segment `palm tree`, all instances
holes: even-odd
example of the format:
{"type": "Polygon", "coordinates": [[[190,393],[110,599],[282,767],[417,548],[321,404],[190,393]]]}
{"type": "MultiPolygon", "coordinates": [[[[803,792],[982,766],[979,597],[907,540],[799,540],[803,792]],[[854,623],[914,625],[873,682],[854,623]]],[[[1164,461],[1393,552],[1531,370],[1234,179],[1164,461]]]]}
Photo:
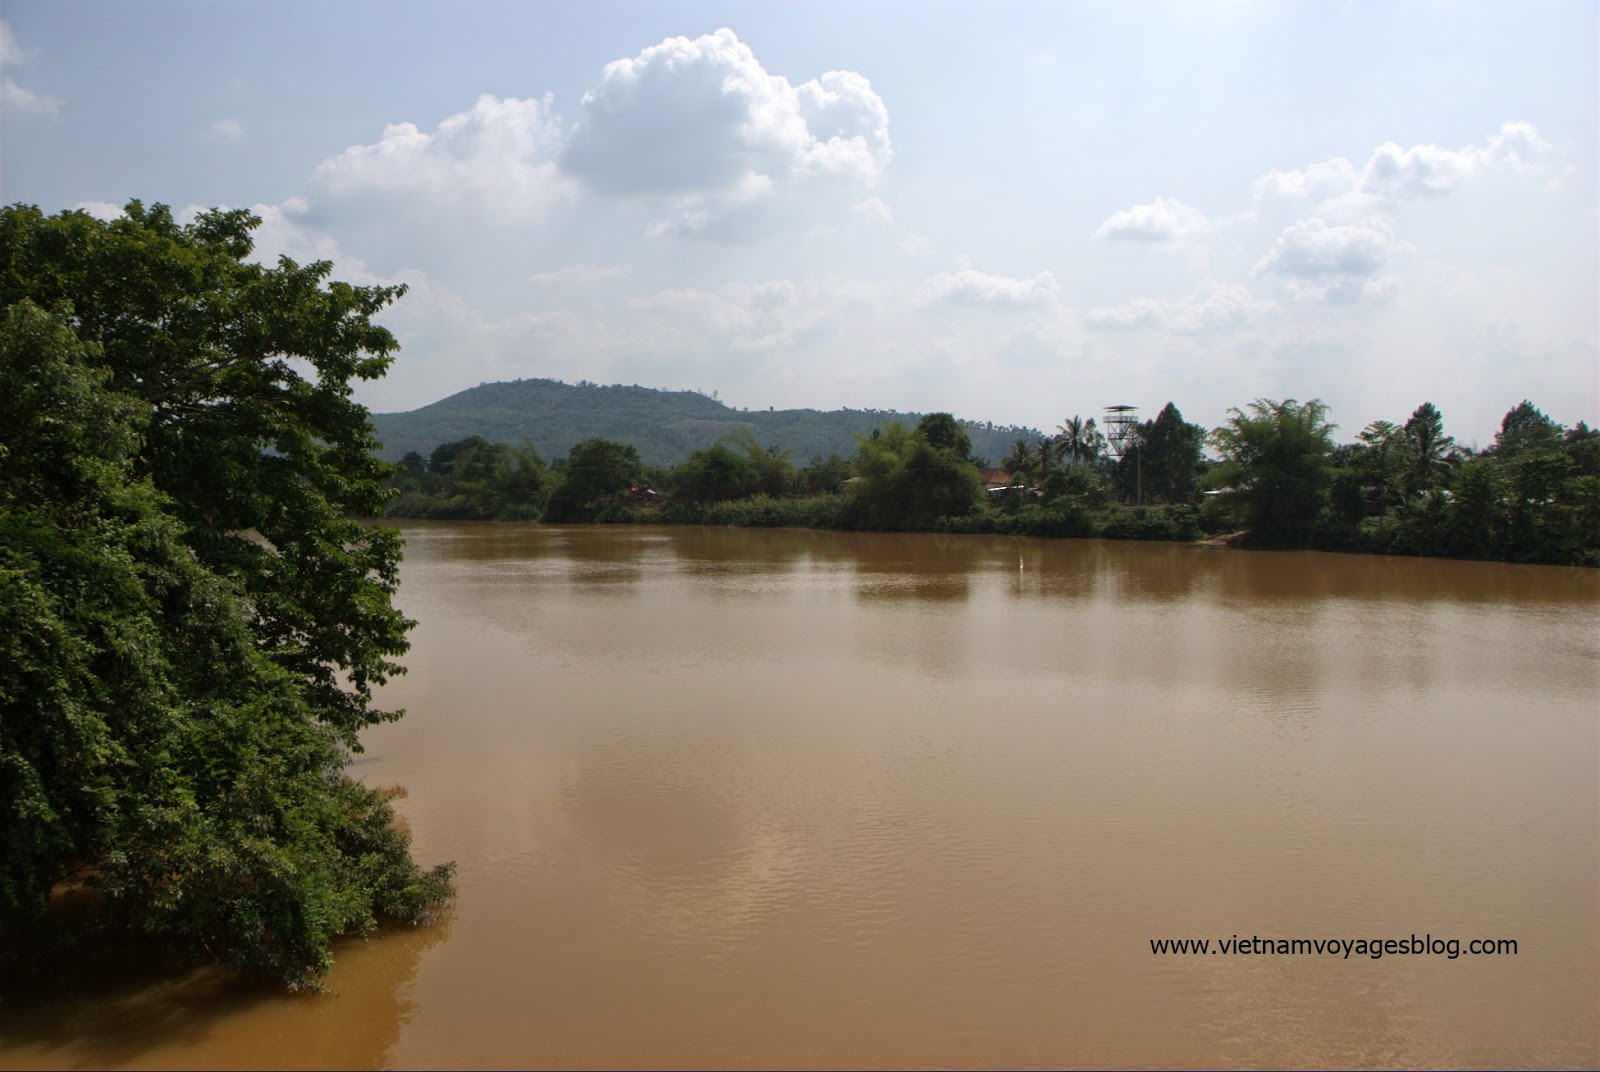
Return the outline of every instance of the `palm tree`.
{"type": "Polygon", "coordinates": [[[1414,493],[1424,491],[1438,484],[1450,468],[1449,455],[1454,444],[1453,438],[1444,435],[1442,413],[1430,402],[1423,402],[1404,425],[1404,435],[1411,454],[1406,475],[1407,492],[1414,493]]]}
{"type": "Polygon", "coordinates": [[[1093,462],[1099,456],[1104,445],[1104,437],[1098,432],[1093,418],[1085,419],[1075,415],[1057,426],[1060,434],[1056,437],[1059,444],[1059,456],[1073,464],[1093,462]]]}
{"type": "Polygon", "coordinates": [[[1315,399],[1303,404],[1291,399],[1280,402],[1260,398],[1243,409],[1230,410],[1230,419],[1212,433],[1212,443],[1222,459],[1211,472],[1213,481],[1229,491],[1229,498],[1242,503],[1253,541],[1269,544],[1292,545],[1303,541],[1326,497],[1331,478],[1332,428],[1326,404],[1315,399]]]}
{"type": "Polygon", "coordinates": [[[1011,451],[1001,464],[1014,479],[1024,477],[1027,471],[1032,468],[1031,447],[1027,439],[1019,438],[1013,444],[1011,451]]]}
{"type": "Polygon", "coordinates": [[[1058,440],[1048,436],[1041,439],[1035,447],[1035,466],[1037,479],[1036,483],[1042,486],[1050,476],[1055,462],[1061,455],[1061,447],[1058,440]]]}
{"type": "Polygon", "coordinates": [[[1368,425],[1357,437],[1361,445],[1363,466],[1366,477],[1378,491],[1380,508],[1380,533],[1386,523],[1387,507],[1396,485],[1402,481],[1406,467],[1406,460],[1402,453],[1402,431],[1388,420],[1377,420],[1368,425]]]}

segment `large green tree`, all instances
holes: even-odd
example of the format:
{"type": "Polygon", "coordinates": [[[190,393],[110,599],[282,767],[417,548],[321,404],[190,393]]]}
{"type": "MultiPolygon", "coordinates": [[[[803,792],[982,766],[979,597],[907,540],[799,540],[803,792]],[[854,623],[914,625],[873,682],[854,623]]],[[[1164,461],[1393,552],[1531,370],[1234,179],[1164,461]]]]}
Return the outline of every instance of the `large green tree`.
{"type": "Polygon", "coordinates": [[[400,470],[391,481],[402,492],[389,507],[390,516],[450,519],[522,521],[539,519],[552,491],[552,481],[542,458],[528,442],[515,449],[504,443],[490,443],[481,436],[475,435],[434,448],[424,466],[420,454],[413,452],[402,458],[400,470]]]}
{"type": "Polygon", "coordinates": [[[1196,495],[1199,468],[1207,432],[1204,427],[1187,423],[1173,402],[1168,402],[1155,419],[1140,423],[1114,469],[1116,481],[1126,498],[1148,502],[1187,503],[1196,495]]]}
{"type": "Polygon", "coordinates": [[[1407,495],[1418,495],[1447,483],[1451,468],[1451,460],[1454,439],[1444,434],[1443,414],[1430,402],[1423,402],[1406,422],[1403,429],[1408,452],[1405,482],[1407,495]]]}
{"type": "Polygon", "coordinates": [[[574,445],[564,460],[557,465],[559,482],[550,500],[547,516],[552,521],[588,521],[603,501],[623,494],[643,478],[643,465],[637,450],[629,445],[594,437],[574,445]]]}
{"type": "Polygon", "coordinates": [[[1098,431],[1094,418],[1085,419],[1075,415],[1058,425],[1058,435],[1056,439],[1058,456],[1073,464],[1092,464],[1105,449],[1105,437],[1098,431]]]}
{"type": "Polygon", "coordinates": [[[1208,480],[1241,507],[1253,541],[1270,545],[1298,545],[1304,543],[1326,498],[1331,475],[1329,460],[1333,447],[1326,405],[1318,399],[1305,402],[1258,399],[1242,410],[1232,409],[1230,419],[1212,433],[1212,443],[1223,460],[1208,473],[1208,480]]]}
{"type": "MultiPolygon", "coordinates": [[[[420,872],[382,799],[342,772],[362,728],[400,714],[375,707],[372,689],[399,669],[409,623],[393,606],[401,544],[395,533],[350,519],[380,512],[387,495],[366,410],[352,401],[350,382],[383,374],[395,339],[370,319],[401,291],[328,282],[329,264],[249,263],[256,219],[243,211],[211,212],[181,226],[164,207],[131,203],[117,221],[15,206],[0,210],[0,556],[0,841],[8,847],[0,889],[0,936],[34,935],[52,884],[82,874],[106,897],[100,924],[178,935],[230,964],[267,970],[296,985],[312,985],[329,963],[331,938],[388,914],[416,920],[448,893],[448,869],[420,872]]],[[[8,941],[0,953],[14,968],[27,951],[8,941]]]]}
{"type": "Polygon", "coordinates": [[[983,492],[977,468],[961,453],[959,445],[936,446],[920,431],[913,431],[894,421],[879,432],[860,438],[855,468],[862,478],[852,491],[852,516],[856,524],[869,529],[927,530],[938,518],[970,515],[982,502],[983,492]]]}

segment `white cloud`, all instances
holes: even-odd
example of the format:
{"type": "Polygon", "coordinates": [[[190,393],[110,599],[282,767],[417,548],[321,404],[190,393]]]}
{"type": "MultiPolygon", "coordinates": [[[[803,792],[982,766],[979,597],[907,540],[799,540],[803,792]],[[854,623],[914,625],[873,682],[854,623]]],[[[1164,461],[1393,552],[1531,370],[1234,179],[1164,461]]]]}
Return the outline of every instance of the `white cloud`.
{"type": "Polygon", "coordinates": [[[936,304],[1022,307],[1053,305],[1056,301],[1060,289],[1052,272],[1045,271],[1023,278],[983,272],[968,267],[953,273],[942,273],[928,278],[923,287],[924,304],[936,304]]]}
{"type": "Polygon", "coordinates": [[[485,93],[470,110],[450,116],[429,133],[408,122],[388,125],[377,143],[352,146],[317,166],[316,178],[329,196],[338,200],[379,196],[404,199],[430,212],[444,214],[465,208],[500,220],[527,221],[541,216],[571,192],[553,162],[562,137],[559,119],[551,113],[552,96],[535,99],[501,99],[485,93]]]}
{"type": "Polygon", "coordinates": [[[1309,165],[1306,169],[1285,171],[1273,170],[1258,178],[1254,184],[1257,201],[1272,198],[1321,200],[1339,196],[1355,189],[1358,177],[1355,167],[1349,160],[1340,157],[1309,165]]]}
{"type": "Polygon", "coordinates": [[[1148,297],[1137,297],[1121,305],[1091,309],[1085,315],[1085,325],[1095,328],[1117,328],[1121,329],[1164,326],[1167,320],[1170,303],[1148,297]]]}
{"type": "Polygon", "coordinates": [[[1534,125],[1524,122],[1507,122],[1482,144],[1453,149],[1425,143],[1405,148],[1390,140],[1378,146],[1359,171],[1347,158],[1335,158],[1298,170],[1269,172],[1255,181],[1257,199],[1300,199],[1318,201],[1330,206],[1366,210],[1382,203],[1444,196],[1473,177],[1496,171],[1518,172],[1539,166],[1551,148],[1534,125]]]}
{"type": "Polygon", "coordinates": [[[605,266],[585,263],[566,266],[554,270],[536,273],[530,277],[530,281],[538,285],[581,288],[588,287],[607,280],[621,278],[626,274],[625,269],[619,265],[605,266]]]}
{"type": "Polygon", "coordinates": [[[7,22],[0,18],[0,61],[8,65],[16,65],[26,62],[31,53],[21,47],[12,33],[7,22]]]}
{"type": "MultiPolygon", "coordinates": [[[[16,116],[45,116],[53,118],[59,115],[64,103],[61,98],[45,93],[34,92],[7,77],[0,80],[0,105],[8,112],[16,116]]],[[[22,47],[13,34],[7,22],[0,19],[0,62],[7,66],[16,66],[24,63],[32,56],[32,51],[22,47]]]]}
{"type": "Polygon", "coordinates": [[[1118,211],[1105,220],[1094,233],[1094,238],[1153,242],[1169,242],[1206,232],[1210,225],[1204,213],[1197,209],[1173,198],[1159,197],[1154,201],[1118,211]]]}
{"type": "Polygon", "coordinates": [[[55,117],[59,115],[64,103],[61,98],[47,94],[37,93],[18,84],[9,78],[4,78],[0,83],[0,99],[7,111],[20,116],[42,116],[55,117]]]}
{"type": "Polygon", "coordinates": [[[123,213],[122,207],[111,202],[90,200],[77,202],[71,207],[75,210],[81,210],[96,218],[109,221],[120,218],[123,213]]]}
{"type": "Polygon", "coordinates": [[[1376,150],[1364,169],[1359,188],[1361,193],[1398,199],[1439,195],[1447,192],[1470,176],[1492,170],[1519,171],[1536,162],[1550,148],[1533,125],[1521,122],[1508,122],[1481,147],[1473,146],[1454,151],[1431,145],[1417,145],[1405,150],[1393,142],[1387,142],[1376,150]]]}
{"type": "Polygon", "coordinates": [[[865,77],[849,71],[831,71],[798,86],[765,70],[749,48],[729,29],[695,39],[674,37],[606,66],[601,84],[583,97],[581,117],[560,156],[561,168],[591,191],[607,196],[668,198],[672,216],[652,226],[652,233],[730,238],[778,214],[763,203],[799,191],[828,190],[854,204],[875,184],[891,158],[887,110],[865,77]]]}
{"type": "Polygon", "coordinates": [[[916,231],[910,231],[899,244],[901,249],[908,253],[915,255],[927,254],[931,249],[931,244],[926,236],[916,231]]]}
{"type": "Polygon", "coordinates": [[[1312,277],[1344,275],[1371,276],[1380,271],[1397,244],[1391,226],[1382,220],[1370,219],[1357,224],[1330,226],[1321,218],[1314,217],[1298,222],[1284,230],[1269,253],[1256,265],[1257,274],[1312,277]]]}
{"type": "Polygon", "coordinates": [[[215,120],[209,124],[209,130],[214,136],[226,140],[237,140],[243,137],[244,133],[243,125],[238,119],[229,117],[215,120]]]}
{"type": "Polygon", "coordinates": [[[1160,328],[1181,334],[1196,335],[1228,331],[1248,324],[1276,311],[1276,303],[1258,299],[1245,287],[1206,279],[1186,298],[1180,301],[1168,301],[1147,297],[1138,297],[1122,305],[1092,309],[1084,316],[1087,327],[1103,329],[1160,328]]]}
{"type": "Polygon", "coordinates": [[[753,284],[735,283],[711,290],[682,288],[665,290],[630,302],[630,310],[642,315],[653,336],[673,336],[683,343],[714,338],[734,352],[775,352],[819,340],[829,334],[823,327],[824,314],[813,290],[785,278],[753,284]]]}
{"type": "Polygon", "coordinates": [[[1318,216],[1300,221],[1284,230],[1266,256],[1256,265],[1255,274],[1276,276],[1296,300],[1332,304],[1391,301],[1397,292],[1397,282],[1380,276],[1394,252],[1411,247],[1396,240],[1391,225],[1380,219],[1368,219],[1356,224],[1331,226],[1318,216]]]}
{"type": "Polygon", "coordinates": [[[879,198],[871,197],[858,202],[852,206],[852,211],[858,219],[871,223],[886,225],[892,223],[894,218],[893,213],[889,206],[879,198]]]}

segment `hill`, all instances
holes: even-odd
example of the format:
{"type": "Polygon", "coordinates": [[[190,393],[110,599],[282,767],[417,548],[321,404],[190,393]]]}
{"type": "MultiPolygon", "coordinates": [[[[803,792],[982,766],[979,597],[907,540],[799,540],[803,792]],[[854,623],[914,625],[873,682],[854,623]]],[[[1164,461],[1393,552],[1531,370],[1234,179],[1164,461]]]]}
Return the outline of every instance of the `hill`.
{"type": "MultiPolygon", "coordinates": [[[[605,386],[584,382],[574,385],[544,378],[482,384],[413,411],[372,415],[385,459],[395,461],[411,450],[426,456],[435,446],[477,434],[491,441],[530,442],[547,460],[565,454],[573,444],[595,436],[634,445],[648,465],[672,465],[740,425],[748,426],[762,443],[790,450],[796,463],[803,464],[811,457],[854,453],[856,434],[866,434],[895,420],[914,425],[923,414],[880,410],[737,410],[700,393],[620,385],[605,386]]],[[[997,463],[1020,437],[1036,442],[1043,434],[1035,429],[970,421],[965,422],[975,453],[997,463]]]]}

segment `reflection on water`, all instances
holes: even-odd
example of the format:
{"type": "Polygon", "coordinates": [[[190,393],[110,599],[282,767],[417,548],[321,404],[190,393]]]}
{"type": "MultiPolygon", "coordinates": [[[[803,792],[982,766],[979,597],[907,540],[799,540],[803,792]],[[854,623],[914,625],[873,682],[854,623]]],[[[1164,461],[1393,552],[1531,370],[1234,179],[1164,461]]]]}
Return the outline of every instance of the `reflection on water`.
{"type": "Polygon", "coordinates": [[[401,783],[420,858],[458,860],[461,894],[450,925],[342,948],[329,999],[277,996],[205,973],[0,1011],[0,1066],[256,1064],[371,1066],[1570,1065],[1600,1062],[1596,702],[1600,697],[1600,571],[1094,542],[776,531],[427,524],[410,527],[401,604],[419,623],[408,673],[385,692],[410,718],[374,731],[356,772],[374,784],[401,783]],[[1411,934],[1517,938],[1519,956],[1494,958],[1152,957],[1151,937],[1407,937],[1411,934]]]}
{"type": "Polygon", "coordinates": [[[24,1001],[14,996],[0,1015],[0,1067],[161,1068],[184,1066],[247,1068],[380,1068],[414,1010],[407,991],[423,950],[450,937],[449,914],[433,925],[344,940],[336,949],[336,967],[328,981],[338,997],[329,999],[297,994],[216,968],[182,965],[153,951],[135,967],[125,950],[112,971],[103,964],[82,964],[47,982],[24,1001]]]}

